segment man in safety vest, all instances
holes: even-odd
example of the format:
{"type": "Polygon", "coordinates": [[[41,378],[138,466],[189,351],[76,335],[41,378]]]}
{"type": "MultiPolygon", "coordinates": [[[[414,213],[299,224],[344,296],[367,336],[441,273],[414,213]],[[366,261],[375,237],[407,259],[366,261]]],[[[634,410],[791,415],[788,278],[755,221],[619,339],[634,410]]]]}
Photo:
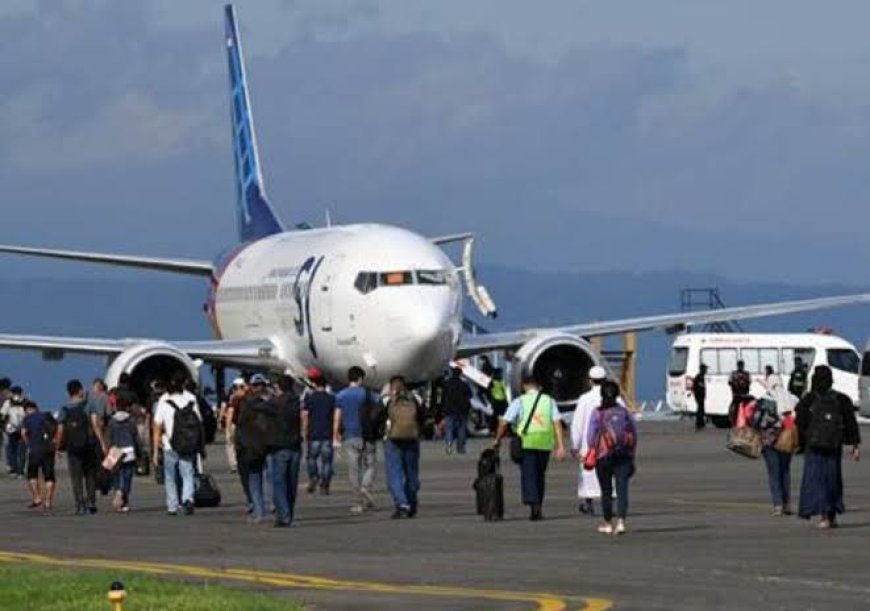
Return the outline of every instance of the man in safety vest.
{"type": "Polygon", "coordinates": [[[556,446],[556,458],[561,461],[565,459],[565,451],[560,413],[555,400],[541,390],[540,385],[531,373],[525,373],[522,380],[523,394],[510,404],[501,421],[494,443],[496,449],[505,435],[509,424],[513,425],[514,429],[522,441],[521,480],[522,502],[530,507],[530,520],[536,521],[542,519],[542,506],[544,498],[546,472],[552,450],[556,446]]]}
{"type": "Polygon", "coordinates": [[[507,410],[508,404],[508,399],[507,390],[503,380],[503,370],[500,368],[495,368],[491,377],[491,381],[488,389],[490,405],[492,410],[490,426],[490,432],[494,435],[497,429],[499,420],[507,410]]]}

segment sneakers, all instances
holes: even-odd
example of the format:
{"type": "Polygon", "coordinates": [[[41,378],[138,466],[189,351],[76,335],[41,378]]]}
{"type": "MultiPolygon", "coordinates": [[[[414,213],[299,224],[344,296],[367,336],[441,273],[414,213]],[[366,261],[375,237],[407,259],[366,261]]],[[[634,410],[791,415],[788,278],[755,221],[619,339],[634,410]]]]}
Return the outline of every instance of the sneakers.
{"type": "Polygon", "coordinates": [[[782,509],[782,514],[788,516],[789,516],[793,515],[793,511],[788,505],[784,505],[782,509]]]}
{"type": "Polygon", "coordinates": [[[391,516],[391,519],[399,519],[412,517],[410,515],[410,507],[403,505],[396,508],[391,516]]]}
{"type": "Polygon", "coordinates": [[[124,501],[122,492],[120,490],[116,490],[113,496],[111,504],[114,509],[119,510],[124,506],[124,501]]]}
{"type": "Polygon", "coordinates": [[[366,489],[361,489],[360,492],[362,503],[361,503],[366,510],[375,508],[375,503],[373,495],[366,489]]]}
{"type": "Polygon", "coordinates": [[[365,509],[365,507],[361,504],[357,504],[352,506],[351,505],[350,512],[353,514],[360,514],[364,513],[365,509]]]}
{"type": "Polygon", "coordinates": [[[288,528],[291,526],[291,522],[289,521],[280,520],[276,520],[273,525],[274,528],[288,528]]]}
{"type": "Polygon", "coordinates": [[[592,499],[585,499],[580,503],[579,508],[579,512],[584,515],[593,516],[595,515],[594,503],[592,499]]]}
{"type": "Polygon", "coordinates": [[[780,506],[774,506],[772,513],[773,517],[779,517],[783,516],[783,508],[780,506]]]}
{"type": "Polygon", "coordinates": [[[130,506],[125,504],[121,506],[118,510],[118,512],[123,513],[129,513],[131,510],[130,506]]]}
{"type": "Polygon", "coordinates": [[[452,444],[446,444],[445,449],[445,451],[447,455],[451,455],[453,452],[453,448],[452,444]]]}
{"type": "Polygon", "coordinates": [[[605,522],[597,527],[597,532],[608,535],[612,535],[614,532],[614,528],[612,524],[605,522]]]}
{"type": "Polygon", "coordinates": [[[188,500],[182,504],[184,515],[190,516],[194,514],[194,505],[192,501],[188,500]]]}
{"type": "Polygon", "coordinates": [[[619,535],[626,534],[627,530],[625,522],[623,519],[618,519],[617,524],[615,530],[615,535],[619,535]]]}

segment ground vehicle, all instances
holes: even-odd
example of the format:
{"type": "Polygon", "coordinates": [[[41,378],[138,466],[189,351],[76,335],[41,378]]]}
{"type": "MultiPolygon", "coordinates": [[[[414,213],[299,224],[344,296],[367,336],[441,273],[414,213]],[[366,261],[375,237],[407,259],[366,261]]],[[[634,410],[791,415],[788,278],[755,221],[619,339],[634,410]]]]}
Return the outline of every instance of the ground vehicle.
{"type": "Polygon", "coordinates": [[[864,351],[861,368],[861,374],[859,382],[859,396],[860,414],[866,417],[870,417],[870,338],[868,338],[864,351]]]}
{"type": "Polygon", "coordinates": [[[692,382],[702,363],[708,365],[707,382],[706,412],[717,426],[728,427],[727,415],[732,396],[728,381],[730,373],[736,369],[738,360],[743,360],[752,378],[751,395],[762,396],[765,392],[762,384],[765,366],[770,365],[781,378],[783,386],[787,386],[797,358],[801,358],[811,371],[817,365],[828,364],[834,372],[834,387],[847,395],[857,404],[860,355],[852,344],[835,335],[813,333],[797,334],[754,334],[732,333],[720,334],[694,333],[680,336],[673,343],[667,372],[667,399],[672,411],[694,413],[697,407],[692,392],[692,382]]]}

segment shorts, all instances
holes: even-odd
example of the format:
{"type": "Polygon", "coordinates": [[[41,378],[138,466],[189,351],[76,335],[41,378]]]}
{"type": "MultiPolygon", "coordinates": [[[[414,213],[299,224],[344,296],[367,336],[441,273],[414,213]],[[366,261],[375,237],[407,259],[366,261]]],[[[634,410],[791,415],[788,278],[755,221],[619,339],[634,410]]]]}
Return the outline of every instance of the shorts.
{"type": "Polygon", "coordinates": [[[31,480],[38,479],[39,473],[41,471],[45,482],[55,482],[55,471],[54,467],[55,457],[53,453],[40,453],[38,454],[28,454],[27,467],[27,478],[31,480]]]}

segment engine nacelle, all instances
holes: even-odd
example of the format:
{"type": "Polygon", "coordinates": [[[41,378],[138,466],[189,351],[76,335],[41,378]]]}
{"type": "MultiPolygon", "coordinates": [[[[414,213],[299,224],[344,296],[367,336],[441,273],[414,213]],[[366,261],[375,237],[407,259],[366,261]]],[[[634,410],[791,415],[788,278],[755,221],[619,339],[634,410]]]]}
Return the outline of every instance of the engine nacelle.
{"type": "Polygon", "coordinates": [[[588,342],[580,337],[564,334],[554,334],[537,337],[524,344],[515,355],[517,363],[513,370],[511,384],[516,394],[521,393],[521,381],[523,372],[530,371],[542,385],[544,391],[553,396],[561,407],[572,409],[580,395],[587,391],[590,386],[588,375],[590,368],[596,365],[606,366],[602,358],[588,342]]]}
{"type": "Polygon", "coordinates": [[[148,384],[155,379],[166,380],[179,373],[189,376],[193,381],[198,379],[198,367],[188,355],[170,344],[160,342],[144,341],[126,349],[113,360],[108,369],[106,376],[106,382],[109,388],[116,386],[122,373],[129,373],[132,379],[132,386],[143,398],[148,396],[148,384]]]}

